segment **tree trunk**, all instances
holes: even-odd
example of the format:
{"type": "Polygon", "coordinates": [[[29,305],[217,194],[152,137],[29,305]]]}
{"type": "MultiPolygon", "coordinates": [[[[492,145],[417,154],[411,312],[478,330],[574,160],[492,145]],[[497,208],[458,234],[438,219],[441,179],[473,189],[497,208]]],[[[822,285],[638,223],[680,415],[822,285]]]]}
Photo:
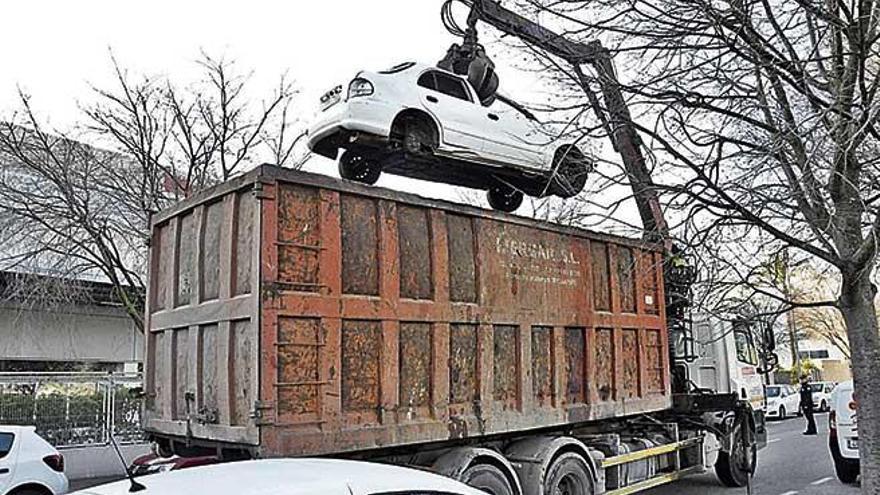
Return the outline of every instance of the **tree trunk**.
{"type": "Polygon", "coordinates": [[[858,408],[858,431],[861,462],[862,493],[873,495],[880,494],[880,336],[874,302],[876,288],[870,281],[870,269],[865,269],[843,274],[840,302],[840,309],[845,320],[852,353],[851,358],[858,408]]]}

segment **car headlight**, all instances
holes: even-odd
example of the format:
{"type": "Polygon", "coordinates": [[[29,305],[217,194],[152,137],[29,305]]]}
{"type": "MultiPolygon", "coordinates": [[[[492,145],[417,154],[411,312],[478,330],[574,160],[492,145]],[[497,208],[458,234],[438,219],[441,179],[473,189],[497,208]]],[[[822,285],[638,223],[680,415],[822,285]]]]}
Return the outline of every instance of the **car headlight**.
{"type": "Polygon", "coordinates": [[[372,95],[374,91],[374,88],[371,82],[363,78],[356,78],[350,82],[348,93],[348,98],[362,97],[372,95]]]}

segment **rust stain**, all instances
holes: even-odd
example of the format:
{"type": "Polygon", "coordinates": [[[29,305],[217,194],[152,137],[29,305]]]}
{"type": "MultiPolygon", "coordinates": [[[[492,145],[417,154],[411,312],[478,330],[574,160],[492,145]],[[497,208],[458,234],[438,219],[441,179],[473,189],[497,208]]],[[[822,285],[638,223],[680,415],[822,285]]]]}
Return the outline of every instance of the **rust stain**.
{"type": "Polygon", "coordinates": [[[447,215],[447,233],[449,254],[448,258],[449,268],[450,298],[452,301],[471,302],[477,302],[475,246],[475,240],[472,220],[467,217],[452,215],[447,215]]]}
{"type": "Polygon", "coordinates": [[[565,395],[565,399],[568,404],[576,404],[586,402],[585,371],[585,328],[570,327],[565,329],[565,374],[566,380],[565,395]]]}
{"type": "Polygon", "coordinates": [[[375,410],[379,407],[380,387],[379,373],[380,361],[381,330],[379,322],[373,321],[345,320],[342,326],[342,406],[344,411],[356,411],[375,410]]]}
{"type": "Polygon", "coordinates": [[[407,207],[399,207],[398,212],[398,236],[400,263],[400,293],[402,297],[413,299],[431,299],[433,295],[433,282],[432,277],[430,224],[427,210],[407,207]]]}
{"type": "Polygon", "coordinates": [[[278,392],[277,407],[279,417],[290,415],[317,414],[319,410],[318,383],[320,376],[320,353],[321,335],[320,320],[312,318],[293,318],[283,317],[278,319],[277,354],[277,374],[278,392]]]}
{"type": "Polygon", "coordinates": [[[607,311],[611,310],[611,299],[608,249],[607,244],[593,241],[591,244],[594,306],[596,310],[607,311]]]}
{"type": "Polygon", "coordinates": [[[399,395],[400,407],[406,410],[407,415],[415,414],[414,408],[429,406],[431,398],[432,341],[431,332],[431,325],[426,323],[401,323],[399,335],[399,364],[400,368],[399,381],[399,395]]]}
{"type": "Polygon", "coordinates": [[[321,245],[320,210],[320,200],[317,190],[290,185],[283,185],[279,190],[278,219],[278,274],[279,282],[291,285],[294,290],[313,292],[318,291],[319,256],[321,245]]]}
{"type": "Polygon", "coordinates": [[[638,336],[638,331],[633,329],[624,329],[622,335],[622,350],[623,384],[622,388],[623,396],[627,398],[637,397],[638,394],[639,378],[639,359],[638,336]]]}
{"type": "Polygon", "coordinates": [[[476,374],[477,336],[477,325],[469,324],[450,324],[449,360],[449,402],[453,404],[469,403],[476,399],[478,382],[476,374]]]}
{"type": "Polygon", "coordinates": [[[613,334],[611,329],[597,329],[595,335],[596,348],[595,351],[595,367],[596,387],[601,401],[606,401],[611,399],[614,391],[614,351],[613,334]]]}
{"type": "Polygon", "coordinates": [[[511,325],[495,325],[493,339],[493,399],[504,409],[515,409],[518,399],[518,386],[519,379],[517,354],[518,350],[517,342],[519,331],[519,327],[511,325]]]}
{"type": "Polygon", "coordinates": [[[552,375],[553,371],[552,366],[551,343],[552,327],[536,326],[532,328],[531,336],[532,356],[532,375],[533,393],[536,403],[541,406],[547,406],[551,405],[552,397],[552,375]]]}
{"type": "Polygon", "coordinates": [[[618,246],[617,251],[615,272],[620,295],[621,311],[629,313],[636,313],[635,288],[636,279],[635,274],[635,258],[633,254],[633,250],[627,247],[622,247],[618,246]]]}
{"type": "Polygon", "coordinates": [[[661,336],[659,330],[649,329],[645,332],[646,338],[646,361],[645,365],[647,369],[647,387],[650,392],[664,392],[664,378],[665,370],[663,366],[663,351],[661,336]]]}
{"type": "Polygon", "coordinates": [[[341,195],[342,259],[342,274],[343,292],[347,294],[378,295],[379,288],[378,239],[378,211],[376,201],[364,197],[348,195],[341,195]]]}

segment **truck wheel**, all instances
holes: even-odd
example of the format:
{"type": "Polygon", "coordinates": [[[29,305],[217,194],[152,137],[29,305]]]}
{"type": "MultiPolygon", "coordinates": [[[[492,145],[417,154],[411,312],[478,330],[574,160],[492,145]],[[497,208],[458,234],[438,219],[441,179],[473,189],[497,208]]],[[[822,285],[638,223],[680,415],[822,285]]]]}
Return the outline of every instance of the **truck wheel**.
{"type": "Polygon", "coordinates": [[[490,464],[474,464],[466,469],[458,480],[470,486],[484,491],[492,495],[515,495],[508,479],[500,469],[490,464]]]}
{"type": "Polygon", "coordinates": [[[586,185],[587,176],[592,169],[592,165],[577,148],[571,145],[567,145],[559,148],[554,155],[553,165],[551,169],[551,185],[553,193],[562,198],[570,198],[580,193],[586,185]]]}
{"type": "Polygon", "coordinates": [[[752,445],[746,445],[743,437],[746,433],[741,422],[735,427],[733,437],[734,441],[730,452],[721,451],[715,465],[716,474],[721,482],[726,486],[731,487],[743,487],[747,485],[750,476],[754,469],[757,453],[757,445],[753,442],[748,442],[752,445]]]}
{"type": "Polygon", "coordinates": [[[581,456],[572,452],[568,452],[561,455],[554,461],[545,478],[543,493],[555,495],[592,495],[594,491],[593,480],[589,468],[581,456]]]}
{"type": "Polygon", "coordinates": [[[488,192],[488,202],[493,209],[509,213],[514,211],[520,207],[525,197],[522,192],[505,185],[491,187],[488,192]]]}
{"type": "Polygon", "coordinates": [[[374,161],[367,158],[362,155],[346,149],[339,161],[339,173],[342,178],[370,185],[375,184],[381,174],[381,167],[374,161]]]}

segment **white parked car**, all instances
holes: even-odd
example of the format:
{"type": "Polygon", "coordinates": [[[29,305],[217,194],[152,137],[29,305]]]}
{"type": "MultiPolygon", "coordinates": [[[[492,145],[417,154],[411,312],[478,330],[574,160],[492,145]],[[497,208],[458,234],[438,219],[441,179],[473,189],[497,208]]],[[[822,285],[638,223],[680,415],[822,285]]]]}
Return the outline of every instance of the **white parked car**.
{"type": "Polygon", "coordinates": [[[812,394],[814,409],[822,412],[829,411],[831,394],[836,385],[834,382],[812,382],[811,385],[813,391],[812,394]]]}
{"type": "Polygon", "coordinates": [[[345,86],[340,85],[321,96],[321,111],[308,132],[308,146],[313,152],[335,160],[341,148],[345,150],[339,160],[340,175],[344,178],[370,184],[375,183],[383,171],[433,181],[489,190],[489,203],[498,210],[513,211],[522,203],[523,193],[538,197],[553,194],[563,197],[573,196],[582,190],[593,162],[570,140],[548,131],[532,114],[516,103],[500,95],[490,106],[482,106],[468,79],[433,66],[408,62],[380,72],[361,72],[345,86]]]}
{"type": "MultiPolygon", "coordinates": [[[[191,495],[195,493],[218,495],[381,495],[428,494],[459,495],[487,495],[481,491],[446,477],[418,470],[388,465],[355,461],[324,459],[272,459],[224,463],[166,472],[136,479],[146,488],[135,493],[146,495],[191,495]]],[[[131,482],[124,480],[75,492],[81,495],[130,495],[131,482]]]]}
{"type": "Polygon", "coordinates": [[[829,445],[837,476],[843,483],[855,483],[859,474],[860,468],[858,444],[857,413],[857,403],[854,398],[854,389],[852,380],[837,385],[832,392],[830,398],[829,431],[829,445]]]}
{"type": "Polygon", "coordinates": [[[797,415],[799,412],[799,406],[800,400],[798,391],[792,385],[778,384],[776,385],[770,385],[766,386],[766,398],[767,402],[766,417],[771,418],[784,419],[791,415],[797,415]]]}
{"type": "Polygon", "coordinates": [[[0,425],[0,495],[61,495],[68,491],[68,480],[64,473],[64,458],[56,449],[35,433],[35,426],[8,426],[0,425]]]}

